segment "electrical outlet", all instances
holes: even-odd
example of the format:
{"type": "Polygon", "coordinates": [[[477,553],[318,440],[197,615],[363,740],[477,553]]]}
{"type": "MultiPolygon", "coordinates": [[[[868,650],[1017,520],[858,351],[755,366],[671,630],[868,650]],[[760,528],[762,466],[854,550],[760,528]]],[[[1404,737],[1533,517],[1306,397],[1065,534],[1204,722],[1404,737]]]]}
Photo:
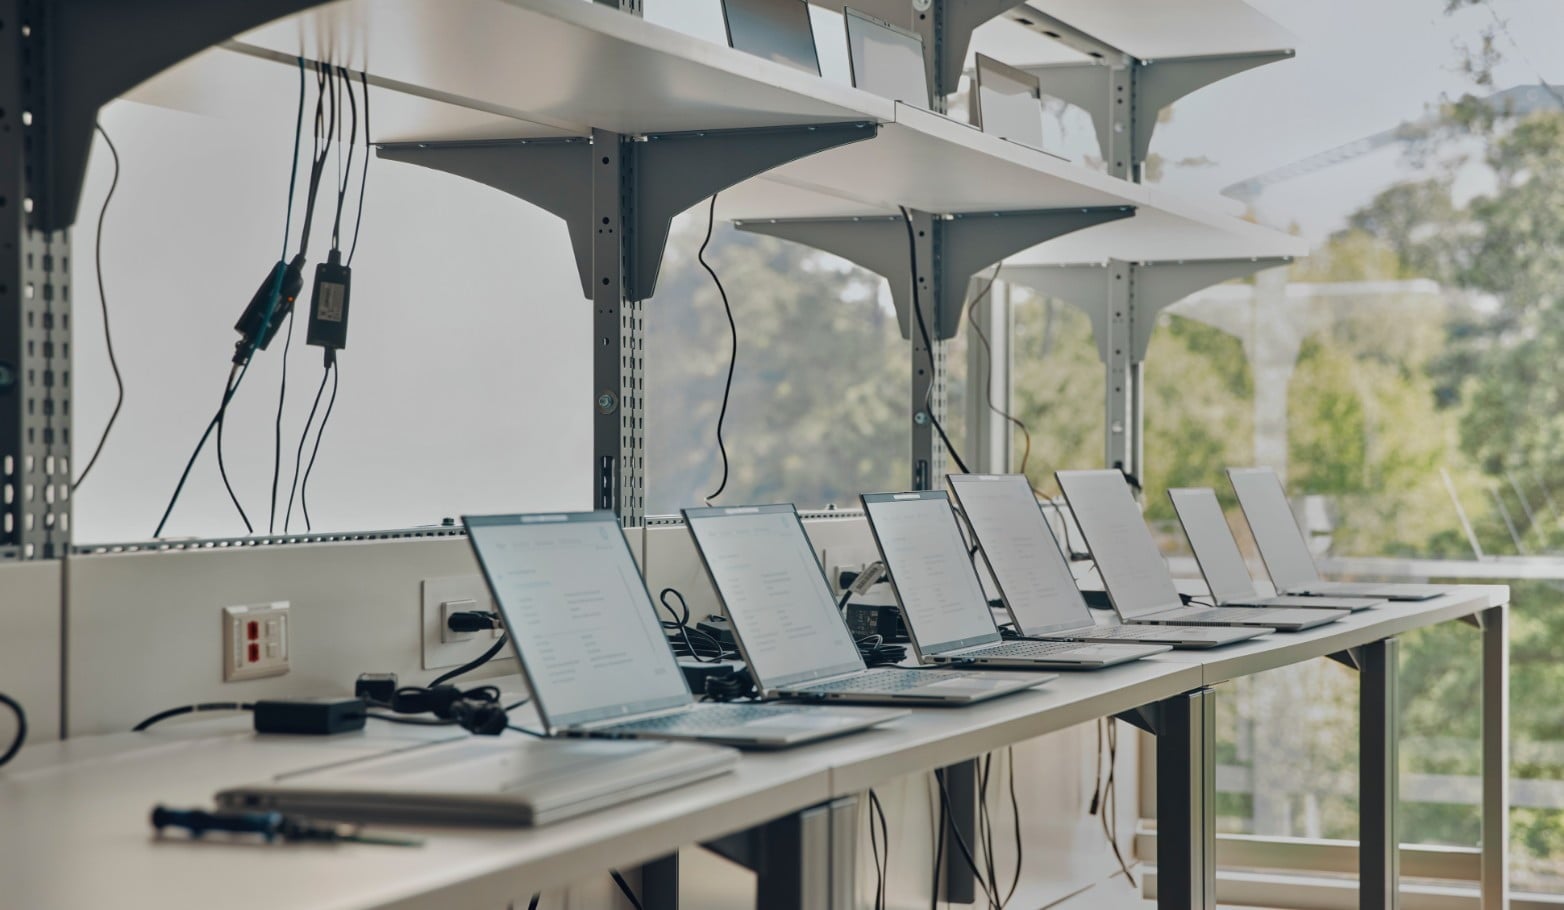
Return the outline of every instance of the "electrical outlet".
{"type": "Polygon", "coordinates": [[[224,607],[222,612],[223,628],[224,682],[284,675],[289,672],[289,602],[281,601],[262,604],[224,607]]]}
{"type": "MultiPolygon", "coordinates": [[[[482,655],[503,633],[503,629],[466,633],[452,632],[446,620],[451,613],[467,611],[496,612],[486,584],[478,574],[423,579],[421,596],[422,666],[425,670],[443,669],[462,665],[482,655]]],[[[503,653],[495,659],[511,658],[511,653],[503,653]]]]}

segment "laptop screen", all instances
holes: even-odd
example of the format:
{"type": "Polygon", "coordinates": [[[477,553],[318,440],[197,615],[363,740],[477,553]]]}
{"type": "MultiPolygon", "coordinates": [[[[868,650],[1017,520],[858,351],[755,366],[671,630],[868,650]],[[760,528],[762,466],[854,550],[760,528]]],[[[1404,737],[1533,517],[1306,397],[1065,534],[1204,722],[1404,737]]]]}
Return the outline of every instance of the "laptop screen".
{"type": "Polygon", "coordinates": [[[1273,583],[1280,593],[1295,590],[1317,582],[1319,575],[1306,541],[1295,520],[1279,477],[1269,468],[1229,469],[1229,477],[1273,583]]]}
{"type": "Polygon", "coordinates": [[[751,507],[686,509],[683,513],[702,559],[739,638],[742,650],[759,687],[766,690],[864,669],[859,651],[839,614],[814,550],[792,505],[780,504],[751,507]]]}
{"type": "Polygon", "coordinates": [[[959,474],[947,478],[981,546],[982,553],[1019,632],[1034,635],[1087,626],[1094,622],[1054,535],[1025,475],[983,475],[959,474]]]}
{"type": "Polygon", "coordinates": [[[976,78],[973,84],[972,112],[975,124],[986,133],[1038,149],[1043,147],[1043,120],[1038,77],[978,53],[976,57],[976,78]]]}
{"type": "Polygon", "coordinates": [[[910,638],[920,654],[930,655],[1001,640],[988,608],[986,599],[944,491],[927,491],[918,493],[865,494],[861,498],[907,625],[910,638]]]}
{"type": "Polygon", "coordinates": [[[526,675],[540,714],[551,729],[685,705],[693,700],[675,660],[617,518],[608,512],[463,517],[468,535],[526,675]]]}
{"type": "Polygon", "coordinates": [[[1126,619],[1134,619],[1181,606],[1181,599],[1167,566],[1139,510],[1125,478],[1116,470],[1060,471],[1056,476],[1096,563],[1097,568],[1116,610],[1126,619]]]}
{"type": "Polygon", "coordinates": [[[929,110],[932,106],[922,38],[917,34],[863,14],[851,8],[845,8],[844,13],[853,86],[881,96],[929,110]]]}
{"type": "Polygon", "coordinates": [[[821,75],[807,0],[723,0],[722,6],[729,45],[736,49],[799,69],[814,75],[821,75]]]}
{"type": "Polygon", "coordinates": [[[1221,604],[1234,600],[1252,597],[1257,593],[1251,576],[1215,492],[1209,488],[1169,490],[1169,496],[1216,603],[1221,604]]]}

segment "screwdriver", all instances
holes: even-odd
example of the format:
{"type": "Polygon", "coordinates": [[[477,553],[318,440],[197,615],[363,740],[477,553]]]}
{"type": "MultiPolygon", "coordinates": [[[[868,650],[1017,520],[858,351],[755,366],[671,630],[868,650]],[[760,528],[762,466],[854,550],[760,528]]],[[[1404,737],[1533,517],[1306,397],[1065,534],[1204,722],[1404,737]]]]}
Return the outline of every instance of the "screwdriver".
{"type": "Polygon", "coordinates": [[[200,838],[210,831],[257,835],[269,843],[279,839],[290,842],[353,843],[410,847],[422,846],[423,840],[406,836],[364,834],[359,826],[321,823],[287,816],[280,812],[262,811],[249,812],[235,811],[179,810],[157,805],[151,813],[151,823],[160,835],[167,828],[183,829],[193,838],[200,838]]]}

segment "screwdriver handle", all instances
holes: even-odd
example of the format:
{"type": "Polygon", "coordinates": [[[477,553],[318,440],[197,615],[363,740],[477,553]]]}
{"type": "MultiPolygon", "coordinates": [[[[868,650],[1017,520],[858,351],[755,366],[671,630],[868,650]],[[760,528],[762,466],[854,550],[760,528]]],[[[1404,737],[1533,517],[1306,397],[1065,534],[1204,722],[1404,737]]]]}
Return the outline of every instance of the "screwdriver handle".
{"type": "Polygon", "coordinates": [[[154,808],[151,817],[151,823],[159,832],[168,827],[184,829],[192,838],[199,838],[209,831],[217,831],[260,835],[268,841],[272,841],[283,832],[284,818],[280,812],[216,812],[201,810],[183,810],[171,809],[160,805],[154,808]]]}

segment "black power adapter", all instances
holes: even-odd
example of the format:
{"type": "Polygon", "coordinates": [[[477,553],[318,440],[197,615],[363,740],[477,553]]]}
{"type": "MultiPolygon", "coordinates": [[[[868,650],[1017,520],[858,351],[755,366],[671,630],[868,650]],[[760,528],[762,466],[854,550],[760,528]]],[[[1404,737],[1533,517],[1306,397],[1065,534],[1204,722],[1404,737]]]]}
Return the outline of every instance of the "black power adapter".
{"type": "Polygon", "coordinates": [[[363,729],[367,715],[365,702],[360,698],[337,697],[261,700],[254,703],[253,714],[254,728],[257,733],[308,735],[329,735],[363,729]]]}
{"type": "Polygon", "coordinates": [[[350,298],[351,268],[342,263],[340,251],[332,248],[326,262],[317,265],[311,302],[306,340],[308,344],[335,350],[345,350],[350,298]]]}
{"type": "Polygon", "coordinates": [[[299,253],[288,263],[278,260],[261,283],[234,328],[241,336],[236,346],[233,362],[237,364],[247,363],[255,349],[266,350],[294,305],[303,284],[302,270],[305,262],[303,255],[299,253]]]}

